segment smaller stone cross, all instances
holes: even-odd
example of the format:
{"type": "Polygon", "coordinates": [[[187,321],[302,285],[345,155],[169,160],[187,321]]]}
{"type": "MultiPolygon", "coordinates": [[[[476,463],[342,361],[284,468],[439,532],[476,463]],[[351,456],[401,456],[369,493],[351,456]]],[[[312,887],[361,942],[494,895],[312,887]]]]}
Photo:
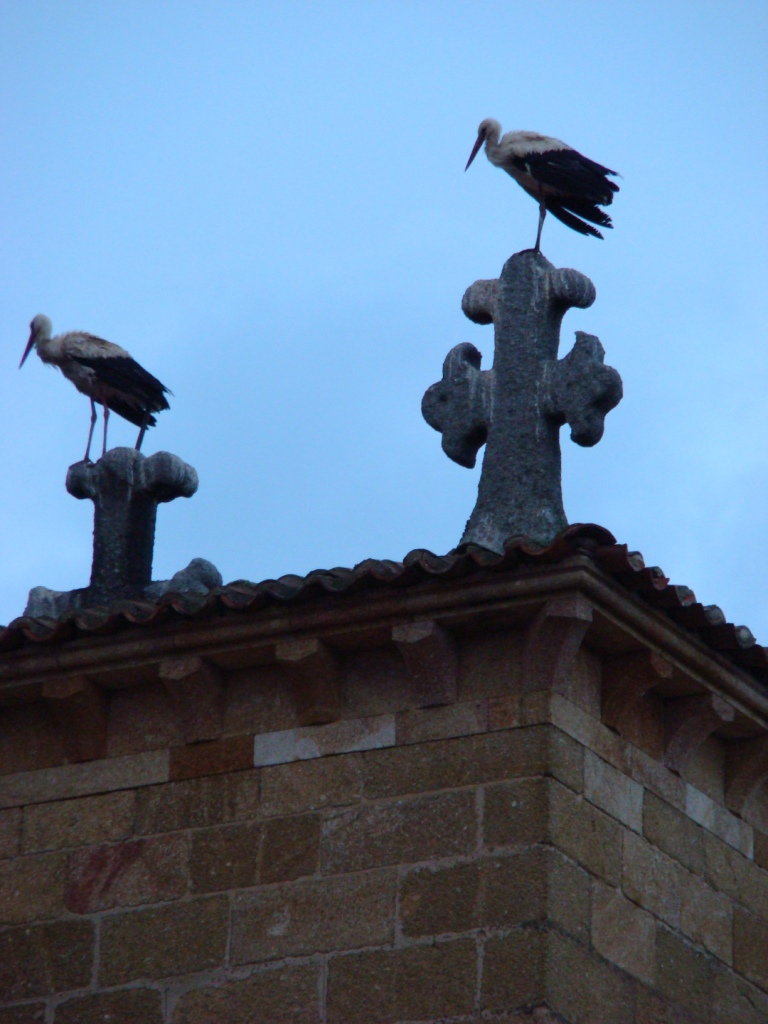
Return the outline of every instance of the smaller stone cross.
{"type": "Polygon", "coordinates": [[[564,422],[570,424],[572,441],[590,447],[602,438],[605,414],[617,405],[622,396],[622,381],[616,370],[604,364],[604,350],[598,338],[579,331],[570,354],[558,360],[559,332],[562,319],[569,307],[587,308],[596,298],[593,283],[577,270],[556,269],[539,251],[525,250],[508,259],[499,279],[476,281],[465,293],[461,307],[468,318],[479,324],[495,324],[495,354],[492,370],[480,370],[481,354],[470,342],[454,346],[444,363],[442,380],[425,391],[421,410],[426,421],[442,434],[442,446],[447,455],[461,465],[473,468],[479,448],[486,444],[477,500],[460,545],[474,544],[501,554],[510,538],[524,535],[546,545],[568,525],[562,502],[559,431],[564,422]]]}
{"type": "Polygon", "coordinates": [[[89,596],[95,605],[118,598],[138,596],[151,581],[153,549],[158,504],[180,497],[191,497],[198,488],[197,472],[175,455],[161,451],[147,458],[133,448],[115,448],[106,453],[96,464],[84,460],[71,466],[67,474],[66,487],[69,493],[79,499],[91,499],[94,503],[94,551],[89,596]]]}
{"type": "Polygon", "coordinates": [[[93,559],[90,585],[86,588],[65,592],[52,591],[44,587],[35,587],[30,593],[25,615],[56,618],[65,613],[82,608],[110,605],[118,600],[157,599],[168,590],[207,593],[212,587],[221,585],[221,576],[212,563],[196,558],[170,581],[151,583],[154,540],[158,504],[193,495],[198,487],[198,476],[194,469],[172,453],[159,452],[147,457],[135,448],[112,448],[97,462],[81,461],[69,467],[66,482],[67,492],[79,499],[91,499],[95,506],[93,559]]]}

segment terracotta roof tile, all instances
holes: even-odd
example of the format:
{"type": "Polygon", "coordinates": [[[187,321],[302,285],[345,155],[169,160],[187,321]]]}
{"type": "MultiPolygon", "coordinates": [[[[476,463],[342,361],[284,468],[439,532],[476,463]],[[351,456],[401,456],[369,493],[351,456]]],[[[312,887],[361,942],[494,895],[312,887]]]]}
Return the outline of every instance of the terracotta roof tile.
{"type": "Polygon", "coordinates": [[[212,590],[209,594],[168,593],[155,601],[120,601],[109,607],[94,607],[68,613],[60,619],[19,617],[0,631],[0,654],[29,643],[58,644],[85,634],[106,634],[125,628],[154,625],[174,617],[190,619],[257,609],[271,604],[304,603],[325,595],[358,593],[391,587],[404,588],[439,579],[449,580],[490,572],[502,572],[526,565],[556,564],[576,555],[586,556],[619,584],[753,676],[762,687],[768,684],[768,650],[757,643],[749,628],[728,623],[718,606],[702,606],[688,586],[672,585],[659,567],[646,567],[642,555],[617,542],[607,529],[594,525],[574,525],[559,535],[549,546],[538,545],[527,538],[512,538],[502,556],[470,545],[441,557],[425,549],[414,549],[401,561],[367,559],[353,568],[316,569],[305,576],[289,575],[256,583],[240,580],[212,590]]]}

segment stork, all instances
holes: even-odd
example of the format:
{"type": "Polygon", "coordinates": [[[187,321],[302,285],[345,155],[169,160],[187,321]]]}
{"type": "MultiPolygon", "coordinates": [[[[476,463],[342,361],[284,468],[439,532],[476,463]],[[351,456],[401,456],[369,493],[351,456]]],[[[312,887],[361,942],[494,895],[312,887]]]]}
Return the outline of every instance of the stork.
{"type": "Polygon", "coordinates": [[[501,136],[501,124],[489,117],[480,123],[477,138],[465,168],[469,168],[483,143],[489,160],[512,176],[523,189],[539,203],[539,220],[535,251],[539,251],[543,224],[547,211],[576,232],[600,238],[604,237],[592,224],[612,229],[611,217],[598,207],[610,205],[619,187],[606,176],[619,176],[617,172],[591,160],[560,140],[529,131],[512,131],[501,136]]]}
{"type": "Polygon", "coordinates": [[[30,323],[30,336],[19,366],[23,365],[33,347],[43,362],[60,369],[64,376],[72,382],[79,391],[89,397],[91,405],[91,421],[84,461],[88,461],[94,428],[97,417],[95,401],[102,405],[104,422],[103,453],[106,452],[109,410],[141,428],[135,448],[140,449],[147,427],[156,425],[156,418],[151,414],[170,408],[165,395],[171,393],[164,385],[135,361],[124,348],[85,332],[74,331],[52,337],[52,324],[47,316],[38,313],[30,323]]]}

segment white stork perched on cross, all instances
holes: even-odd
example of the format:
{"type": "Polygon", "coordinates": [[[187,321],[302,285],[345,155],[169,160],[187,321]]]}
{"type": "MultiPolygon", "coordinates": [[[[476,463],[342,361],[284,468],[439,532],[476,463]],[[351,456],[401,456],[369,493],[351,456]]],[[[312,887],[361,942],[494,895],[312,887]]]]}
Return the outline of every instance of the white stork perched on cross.
{"type": "Polygon", "coordinates": [[[576,232],[600,238],[604,237],[592,224],[612,229],[611,217],[598,207],[610,205],[619,187],[606,176],[619,174],[586,157],[560,140],[528,131],[512,131],[501,136],[501,124],[489,117],[480,123],[477,138],[465,168],[469,168],[483,143],[489,160],[506,171],[538,202],[540,212],[535,251],[539,251],[543,224],[547,211],[576,232]]]}
{"type": "Polygon", "coordinates": [[[132,358],[128,352],[119,346],[85,332],[74,331],[52,337],[52,323],[46,315],[38,314],[30,323],[30,336],[19,366],[23,365],[33,346],[43,362],[59,368],[78,390],[89,397],[91,405],[91,423],[84,460],[88,461],[94,428],[97,417],[95,401],[102,405],[104,422],[103,453],[106,452],[109,409],[141,428],[135,448],[139,450],[147,428],[156,424],[156,418],[151,414],[170,408],[165,395],[171,393],[165,386],[132,358]]]}

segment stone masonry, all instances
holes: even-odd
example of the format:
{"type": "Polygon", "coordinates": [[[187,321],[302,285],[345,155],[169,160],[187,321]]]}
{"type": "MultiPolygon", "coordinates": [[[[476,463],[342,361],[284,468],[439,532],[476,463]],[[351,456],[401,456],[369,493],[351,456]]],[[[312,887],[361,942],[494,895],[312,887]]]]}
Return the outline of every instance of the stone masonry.
{"type": "Polygon", "coordinates": [[[18,650],[0,657],[0,1024],[391,1024],[495,1021],[546,1024],[764,1024],[768,1021],[768,795],[765,787],[768,698],[743,674],[577,556],[562,563],[359,595],[327,596],[305,604],[182,619],[18,650]]]}

